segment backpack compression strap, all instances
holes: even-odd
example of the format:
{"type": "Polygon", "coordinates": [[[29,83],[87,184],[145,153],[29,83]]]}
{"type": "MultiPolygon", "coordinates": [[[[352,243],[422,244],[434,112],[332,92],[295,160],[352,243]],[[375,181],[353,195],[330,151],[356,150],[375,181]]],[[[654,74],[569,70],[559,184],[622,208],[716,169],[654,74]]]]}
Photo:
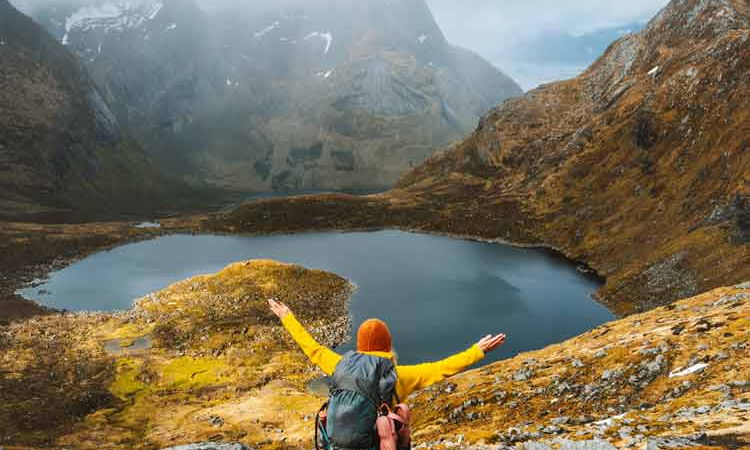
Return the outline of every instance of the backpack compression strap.
{"type": "Polygon", "coordinates": [[[330,447],[330,440],[325,427],[321,420],[321,416],[327,408],[329,403],[327,400],[322,406],[316,415],[315,422],[315,446],[316,450],[328,450],[330,447]],[[322,437],[324,441],[324,448],[320,449],[319,432],[322,433],[322,437]]]}

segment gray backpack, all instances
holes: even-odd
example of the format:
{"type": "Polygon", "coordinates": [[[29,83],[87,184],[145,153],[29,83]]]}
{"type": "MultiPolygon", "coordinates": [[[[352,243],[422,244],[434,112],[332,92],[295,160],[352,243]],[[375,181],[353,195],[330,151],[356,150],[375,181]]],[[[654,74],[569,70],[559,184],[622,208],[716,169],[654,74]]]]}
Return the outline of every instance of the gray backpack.
{"type": "Polygon", "coordinates": [[[395,395],[397,376],[393,362],[389,359],[355,352],[347,352],[336,367],[332,379],[326,413],[326,404],[321,410],[316,421],[316,434],[320,432],[320,438],[316,437],[316,444],[322,444],[323,449],[340,450],[366,450],[378,448],[378,439],[375,424],[383,404],[390,405],[395,395]]]}

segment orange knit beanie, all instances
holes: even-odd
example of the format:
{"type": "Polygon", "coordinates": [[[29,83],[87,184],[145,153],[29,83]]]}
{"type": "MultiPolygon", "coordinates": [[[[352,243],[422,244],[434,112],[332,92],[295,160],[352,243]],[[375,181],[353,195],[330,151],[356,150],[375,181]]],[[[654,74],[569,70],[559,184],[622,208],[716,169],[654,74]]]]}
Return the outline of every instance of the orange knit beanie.
{"type": "Polygon", "coordinates": [[[382,321],[378,319],[367,319],[359,328],[357,338],[357,350],[361,352],[390,352],[392,344],[391,335],[387,325],[382,321]]]}

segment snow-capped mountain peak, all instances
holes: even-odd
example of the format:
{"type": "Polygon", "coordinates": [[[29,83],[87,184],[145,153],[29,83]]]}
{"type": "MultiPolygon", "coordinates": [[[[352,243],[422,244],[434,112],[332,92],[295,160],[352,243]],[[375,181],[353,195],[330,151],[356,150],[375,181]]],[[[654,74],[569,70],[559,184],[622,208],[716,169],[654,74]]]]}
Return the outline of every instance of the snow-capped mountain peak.
{"type": "Polygon", "coordinates": [[[156,17],[163,7],[163,2],[148,2],[133,0],[121,0],[117,1],[109,1],[94,5],[82,7],[65,18],[65,33],[62,39],[63,45],[68,45],[71,32],[78,30],[85,31],[100,29],[108,33],[112,31],[121,31],[136,28],[156,17]]]}

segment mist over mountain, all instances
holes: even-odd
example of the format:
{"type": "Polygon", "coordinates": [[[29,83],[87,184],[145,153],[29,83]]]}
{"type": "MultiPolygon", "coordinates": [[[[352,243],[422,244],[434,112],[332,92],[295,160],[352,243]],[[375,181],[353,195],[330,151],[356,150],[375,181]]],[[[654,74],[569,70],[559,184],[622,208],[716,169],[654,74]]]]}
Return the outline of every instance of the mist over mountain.
{"type": "Polygon", "coordinates": [[[439,148],[461,138],[474,127],[479,116],[504,99],[522,93],[518,85],[474,53],[448,44],[424,0],[387,1],[369,0],[353,4],[344,0],[228,3],[221,7],[203,9],[191,0],[88,2],[62,0],[35,4],[31,11],[36,20],[84,62],[121,124],[135,136],[148,153],[169,169],[188,179],[236,190],[365,189],[388,187],[439,148]]]}
{"type": "Polygon", "coordinates": [[[163,205],[163,194],[178,186],[157,171],[138,145],[132,141],[78,59],[28,17],[19,12],[5,0],[0,1],[0,129],[0,216],[15,215],[55,214],[84,209],[107,212],[120,211],[141,211],[163,205]]]}

